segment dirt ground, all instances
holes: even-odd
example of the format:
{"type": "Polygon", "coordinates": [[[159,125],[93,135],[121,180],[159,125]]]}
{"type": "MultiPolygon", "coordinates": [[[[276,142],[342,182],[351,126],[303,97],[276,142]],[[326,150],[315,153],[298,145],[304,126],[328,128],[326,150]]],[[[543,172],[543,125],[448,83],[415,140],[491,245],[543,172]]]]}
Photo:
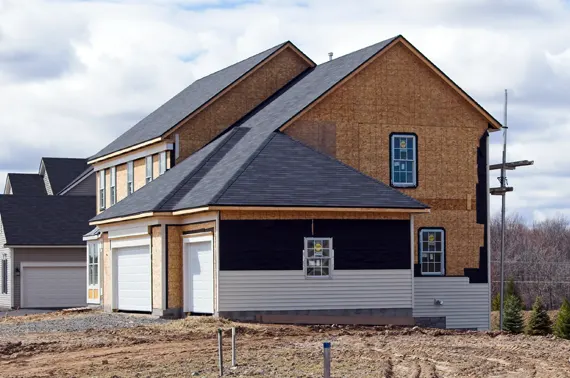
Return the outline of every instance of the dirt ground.
{"type": "MultiPolygon", "coordinates": [[[[218,377],[216,329],[220,327],[224,329],[224,350],[225,376],[238,377],[322,377],[322,341],[332,341],[332,377],[339,377],[553,377],[570,377],[570,341],[549,337],[537,337],[506,335],[495,332],[464,332],[386,327],[290,326],[243,324],[205,317],[194,317],[164,324],[112,330],[87,330],[82,332],[29,334],[0,338],[0,377],[218,377]],[[238,367],[231,369],[230,330],[232,326],[238,327],[238,367]]],[[[54,318],[61,315],[45,314],[23,319],[3,319],[0,325],[54,318]]],[[[88,313],[65,316],[90,316],[88,313]]]]}

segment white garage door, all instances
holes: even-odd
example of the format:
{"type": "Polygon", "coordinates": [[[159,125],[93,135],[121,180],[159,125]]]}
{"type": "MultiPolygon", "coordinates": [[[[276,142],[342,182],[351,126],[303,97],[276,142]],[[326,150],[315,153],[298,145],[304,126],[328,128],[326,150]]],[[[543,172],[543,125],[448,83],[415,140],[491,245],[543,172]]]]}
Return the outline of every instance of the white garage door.
{"type": "Polygon", "coordinates": [[[117,297],[117,307],[119,310],[151,312],[151,272],[149,246],[140,246],[138,247],[129,247],[121,248],[116,250],[117,260],[117,273],[116,277],[117,283],[117,287],[116,291],[117,297]]]}
{"type": "Polygon", "coordinates": [[[193,242],[186,244],[186,279],[187,285],[186,292],[187,306],[186,310],[190,312],[210,314],[213,313],[213,261],[212,240],[193,242]]]}
{"type": "Polygon", "coordinates": [[[86,306],[86,267],[68,266],[22,266],[22,307],[27,308],[58,308],[86,306]]]}

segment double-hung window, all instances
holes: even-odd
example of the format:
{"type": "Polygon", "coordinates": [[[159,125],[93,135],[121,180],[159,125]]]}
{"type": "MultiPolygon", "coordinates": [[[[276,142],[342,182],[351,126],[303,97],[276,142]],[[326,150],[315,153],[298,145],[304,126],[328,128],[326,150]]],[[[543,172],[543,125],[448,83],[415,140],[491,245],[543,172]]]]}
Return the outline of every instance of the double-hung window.
{"type": "Polygon", "coordinates": [[[159,154],[159,175],[165,174],[167,165],[166,158],[166,152],[164,151],[159,154]]]}
{"type": "Polygon", "coordinates": [[[174,145],[175,157],[176,161],[179,157],[180,155],[180,138],[179,134],[175,134],[175,143],[174,145]]]}
{"type": "Polygon", "coordinates": [[[152,181],[153,179],[153,162],[152,155],[146,157],[146,183],[148,183],[152,181]]]}
{"type": "Polygon", "coordinates": [[[134,190],[134,170],[133,161],[129,161],[127,164],[127,195],[133,194],[134,190]]]}
{"type": "Polygon", "coordinates": [[[116,167],[111,167],[110,170],[110,204],[113,205],[117,202],[116,193],[116,167]]]}
{"type": "Polygon", "coordinates": [[[1,293],[3,294],[7,294],[8,292],[8,259],[7,254],[3,254],[2,256],[1,265],[1,272],[2,276],[1,287],[1,293]]]}
{"type": "Polygon", "coordinates": [[[307,278],[330,278],[332,275],[332,271],[334,267],[334,252],[332,242],[332,238],[317,238],[312,237],[308,238],[305,238],[304,258],[303,263],[305,274],[307,278]]]}
{"type": "Polygon", "coordinates": [[[106,170],[104,169],[100,171],[99,172],[99,209],[101,210],[105,210],[106,206],[106,202],[105,179],[106,170]]]}
{"type": "Polygon", "coordinates": [[[391,159],[390,165],[391,179],[391,185],[395,187],[417,187],[417,139],[415,134],[392,134],[390,137],[391,159]]]}
{"type": "Polygon", "coordinates": [[[421,271],[422,275],[445,275],[445,231],[440,228],[425,228],[420,230],[419,240],[421,271]]]}

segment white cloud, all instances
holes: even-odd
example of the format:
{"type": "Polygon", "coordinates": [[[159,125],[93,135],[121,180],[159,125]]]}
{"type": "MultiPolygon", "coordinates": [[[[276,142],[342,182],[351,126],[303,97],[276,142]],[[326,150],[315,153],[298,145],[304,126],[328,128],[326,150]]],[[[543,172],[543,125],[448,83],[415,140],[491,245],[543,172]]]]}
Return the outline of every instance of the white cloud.
{"type": "MultiPolygon", "coordinates": [[[[565,91],[570,85],[570,8],[566,0],[472,0],[459,2],[452,0],[418,0],[386,1],[362,0],[357,3],[335,0],[100,0],[84,1],[62,0],[0,0],[0,172],[35,170],[41,156],[87,156],[96,152],[137,121],[196,79],[285,40],[291,40],[317,62],[327,61],[327,52],[333,51],[336,57],[401,33],[501,121],[503,88],[509,88],[511,95],[509,111],[510,127],[509,160],[535,159],[535,165],[509,174],[516,191],[508,195],[509,210],[521,210],[530,217],[541,217],[556,210],[568,211],[567,192],[565,164],[570,155],[565,143],[570,133],[570,99],[565,91]]],[[[491,162],[500,161],[500,132],[492,135],[491,162]]],[[[498,197],[491,202],[496,211],[498,197]]]]}

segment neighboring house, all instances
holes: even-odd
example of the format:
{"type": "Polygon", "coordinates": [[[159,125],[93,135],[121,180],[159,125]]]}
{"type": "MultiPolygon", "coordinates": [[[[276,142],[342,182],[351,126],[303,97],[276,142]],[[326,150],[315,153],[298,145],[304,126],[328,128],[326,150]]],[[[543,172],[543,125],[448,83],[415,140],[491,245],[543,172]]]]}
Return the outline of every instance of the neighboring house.
{"type": "Polygon", "coordinates": [[[0,308],[59,308],[85,305],[86,277],[86,248],[81,236],[90,229],[88,221],[96,212],[93,206],[95,186],[93,168],[87,167],[85,159],[42,158],[39,174],[18,174],[8,173],[4,195],[0,195],[0,308]],[[50,195],[56,193],[65,188],[67,193],[60,195],[50,195]],[[86,171],[76,178],[81,171],[86,171]]]}
{"type": "Polygon", "coordinates": [[[102,304],[105,310],[141,311],[178,317],[184,313],[206,313],[237,319],[262,321],[341,322],[350,318],[373,323],[420,324],[452,328],[489,329],[488,132],[500,129],[501,125],[418,51],[401,35],[317,66],[289,41],[196,81],[90,159],[97,174],[98,215],[90,223],[98,227],[86,236],[90,252],[89,303],[102,304]]]}

